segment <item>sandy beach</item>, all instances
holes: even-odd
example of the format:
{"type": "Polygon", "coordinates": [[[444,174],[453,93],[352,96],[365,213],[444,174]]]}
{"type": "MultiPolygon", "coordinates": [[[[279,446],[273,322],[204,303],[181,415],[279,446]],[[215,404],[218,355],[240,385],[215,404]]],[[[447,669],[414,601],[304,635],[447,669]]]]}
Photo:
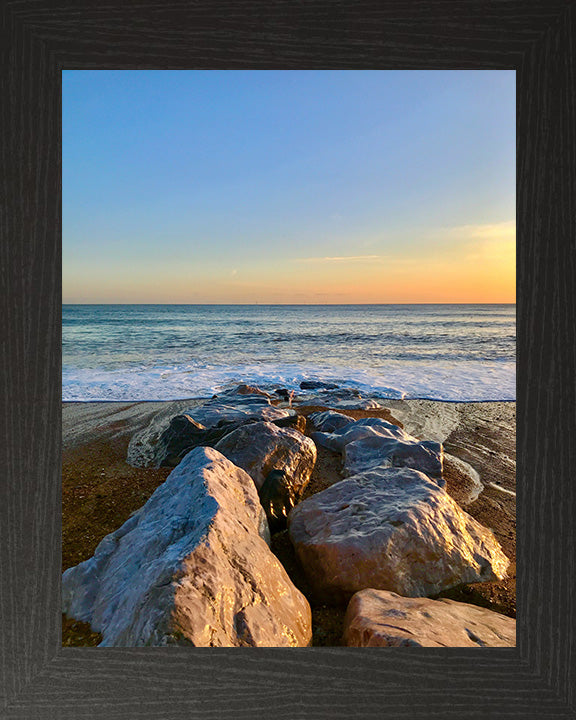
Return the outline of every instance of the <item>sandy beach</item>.
{"type": "MultiPolygon", "coordinates": [[[[515,532],[515,427],[515,402],[452,403],[420,400],[387,400],[379,410],[345,410],[354,418],[379,417],[399,425],[416,438],[443,442],[445,452],[444,473],[449,494],[475,519],[492,530],[510,561],[508,577],[502,581],[468,584],[443,592],[442,596],[485,607],[514,618],[516,610],[515,589],[516,563],[515,532]]],[[[88,559],[104,536],[120,527],[143,504],[170,473],[171,468],[137,468],[127,462],[130,438],[195,405],[193,400],[163,402],[80,402],[62,403],[63,446],[63,570],[88,559]]],[[[334,646],[340,644],[345,608],[312,602],[313,646],[334,646]]],[[[340,454],[318,446],[318,457],[304,499],[342,479],[340,454]]],[[[309,598],[310,590],[285,530],[272,537],[272,549],[284,566],[296,586],[309,598]]],[[[97,645],[101,637],[87,625],[63,618],[63,644],[69,646],[97,645]]],[[[295,410],[305,417],[320,407],[299,405],[295,410]]],[[[304,432],[309,435],[311,429],[309,421],[304,432]]]]}

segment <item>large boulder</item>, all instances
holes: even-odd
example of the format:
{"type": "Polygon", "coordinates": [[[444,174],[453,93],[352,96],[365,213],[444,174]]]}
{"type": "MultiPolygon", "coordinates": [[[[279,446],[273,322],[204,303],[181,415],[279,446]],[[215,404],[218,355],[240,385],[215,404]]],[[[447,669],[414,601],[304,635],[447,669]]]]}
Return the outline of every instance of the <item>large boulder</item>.
{"type": "Polygon", "coordinates": [[[504,578],[509,562],[492,533],[463,511],[447,493],[423,473],[407,468],[385,468],[379,467],[339,482],[301,502],[289,515],[289,533],[301,563],[318,599],[328,602],[342,602],[358,591],[367,588],[390,590],[405,596],[429,596],[459,584],[504,578]]]}
{"type": "Polygon", "coordinates": [[[291,428],[281,428],[270,422],[256,422],[241,427],[229,434],[216,444],[215,448],[240,468],[245,470],[252,478],[257,488],[261,489],[269,473],[273,470],[282,470],[288,483],[296,495],[300,495],[308,483],[316,461],[317,451],[313,441],[298,431],[291,428]]]}
{"type": "Polygon", "coordinates": [[[514,647],[516,640],[516,620],[477,606],[453,601],[448,599],[434,600],[423,598],[407,598],[388,591],[366,589],[355,594],[349,603],[344,622],[344,645],[358,647],[405,647],[514,647]]]}
{"type": "MultiPolygon", "coordinates": [[[[443,449],[441,443],[430,441],[419,441],[394,424],[379,418],[367,418],[343,425],[328,432],[315,431],[310,435],[314,441],[328,448],[343,453],[343,473],[345,477],[356,475],[375,467],[407,467],[418,470],[437,480],[438,484],[444,486],[443,473],[443,449]]],[[[321,427],[332,427],[325,420],[321,427]]]]}
{"type": "Polygon", "coordinates": [[[63,611],[73,618],[91,623],[92,629],[103,634],[102,646],[186,645],[227,647],[232,646],[291,647],[308,645],[311,638],[311,613],[307,600],[295,587],[263,538],[268,534],[266,522],[252,479],[213,448],[198,448],[190,452],[144,505],[118,530],[103,539],[92,558],[66,571],[63,576],[63,611]]]}
{"type": "Polygon", "coordinates": [[[176,466],[185,454],[195,447],[204,446],[212,447],[225,435],[246,422],[265,421],[285,423],[298,427],[298,417],[293,409],[282,409],[271,405],[270,400],[260,391],[252,393],[256,388],[242,385],[234,389],[211,399],[196,407],[188,408],[179,403],[180,412],[168,412],[172,405],[152,418],[148,426],[135,433],[131,439],[128,447],[127,460],[129,464],[139,467],[176,466]]]}

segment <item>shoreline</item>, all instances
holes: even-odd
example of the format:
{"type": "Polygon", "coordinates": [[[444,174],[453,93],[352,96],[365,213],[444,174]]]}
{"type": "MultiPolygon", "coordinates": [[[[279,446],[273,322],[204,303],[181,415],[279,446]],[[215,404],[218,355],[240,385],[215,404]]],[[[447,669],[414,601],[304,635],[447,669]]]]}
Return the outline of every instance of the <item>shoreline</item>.
{"type": "MultiPolygon", "coordinates": [[[[401,426],[412,435],[443,442],[446,454],[445,474],[448,492],[457,500],[467,494],[466,512],[493,531],[510,561],[509,577],[502,581],[467,585],[444,592],[441,596],[486,607],[514,618],[516,609],[515,594],[516,557],[515,538],[515,401],[453,402],[421,399],[381,400],[382,408],[367,410],[339,409],[358,420],[363,417],[381,417],[401,426]],[[476,470],[482,486],[476,497],[463,484],[462,463],[476,470]]],[[[90,557],[103,537],[121,526],[135,510],[139,509],[171,472],[171,468],[144,468],[131,466],[126,461],[129,442],[133,434],[145,428],[158,416],[171,416],[203,401],[186,399],[174,401],[66,401],[62,401],[63,443],[63,570],[90,557]]],[[[339,646],[343,614],[342,608],[313,604],[314,646],[339,646]]],[[[308,497],[340,480],[340,456],[320,446],[317,463],[304,497],[308,497]]],[[[285,530],[273,537],[272,549],[285,567],[295,585],[307,595],[307,585],[285,530]]],[[[97,644],[98,636],[82,623],[63,620],[64,645],[81,646],[97,644]]],[[[293,405],[296,412],[304,417],[327,406],[293,405]]],[[[309,434],[311,425],[308,421],[305,434],[309,434]]]]}

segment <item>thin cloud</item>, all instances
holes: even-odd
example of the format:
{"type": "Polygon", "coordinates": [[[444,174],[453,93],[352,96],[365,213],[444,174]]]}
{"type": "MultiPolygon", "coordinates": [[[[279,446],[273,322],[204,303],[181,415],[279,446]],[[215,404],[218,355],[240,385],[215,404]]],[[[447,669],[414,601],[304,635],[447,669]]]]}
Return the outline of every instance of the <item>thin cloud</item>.
{"type": "Polygon", "coordinates": [[[354,262],[372,260],[378,260],[383,259],[383,256],[375,255],[366,255],[362,256],[347,256],[325,257],[294,258],[296,262],[311,262],[315,263],[330,262],[354,262]]]}
{"type": "Polygon", "coordinates": [[[492,223],[472,225],[452,226],[446,230],[452,236],[474,239],[515,239],[516,233],[516,224],[514,220],[497,223],[492,223]]]}

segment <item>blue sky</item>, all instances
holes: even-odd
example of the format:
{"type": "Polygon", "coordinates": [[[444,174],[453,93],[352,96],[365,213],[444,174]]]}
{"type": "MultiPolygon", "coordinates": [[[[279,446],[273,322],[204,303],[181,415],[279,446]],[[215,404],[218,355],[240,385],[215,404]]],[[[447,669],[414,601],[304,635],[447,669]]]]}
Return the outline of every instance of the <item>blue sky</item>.
{"type": "Polygon", "coordinates": [[[505,302],[514,300],[515,184],[515,72],[502,71],[64,71],[63,76],[63,302],[505,302]]]}

